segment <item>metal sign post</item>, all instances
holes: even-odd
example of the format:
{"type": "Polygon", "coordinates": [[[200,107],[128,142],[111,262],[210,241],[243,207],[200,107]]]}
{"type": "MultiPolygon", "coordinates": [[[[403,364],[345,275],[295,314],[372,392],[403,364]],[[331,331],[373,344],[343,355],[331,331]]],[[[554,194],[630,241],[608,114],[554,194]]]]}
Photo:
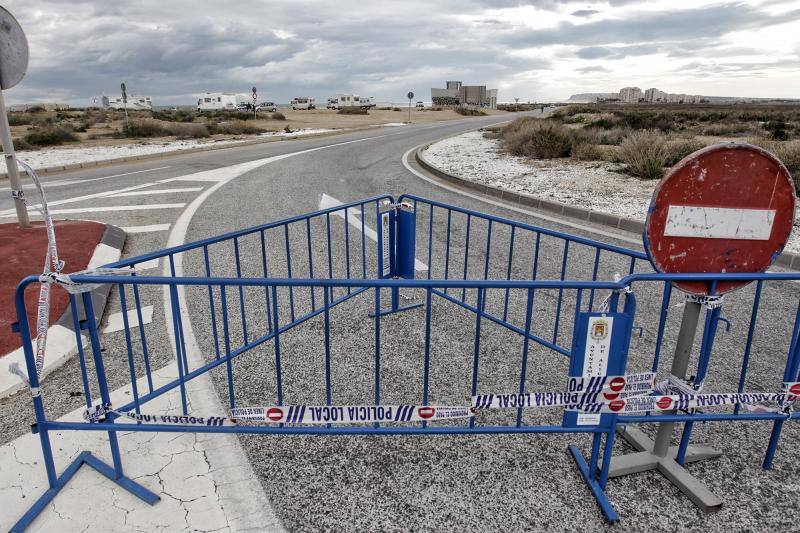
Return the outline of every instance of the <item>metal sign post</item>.
{"type": "Polygon", "coordinates": [[[121,83],[121,88],[123,104],[123,109],[124,109],[126,129],[129,129],[129,127],[127,109],[127,98],[126,87],[125,82],[121,83]]]}
{"type": "Polygon", "coordinates": [[[410,91],[407,93],[407,97],[409,101],[408,108],[408,122],[411,123],[411,108],[412,100],[414,97],[414,93],[410,91]]]}
{"type": "MultiPolygon", "coordinates": [[[[656,187],[647,216],[644,238],[645,249],[655,270],[666,273],[724,273],[761,272],[767,269],[780,254],[792,229],[796,199],[789,171],[773,155],[760,148],[746,144],[724,143],[695,152],[675,165],[656,187]]],[[[701,389],[710,360],[724,293],[743,287],[750,281],[718,282],[675,282],[687,295],[671,369],[670,386],[678,393],[692,393],[701,389]],[[707,309],[696,374],[692,382],[686,381],[689,364],[702,306],[707,309]]],[[[685,463],[721,456],[721,452],[702,446],[689,446],[693,422],[687,420],[679,446],[670,446],[675,422],[660,423],[655,440],[651,441],[643,432],[631,427],[621,429],[621,433],[639,452],[614,458],[608,476],[612,477],[657,469],[704,511],[719,510],[723,502],[683,468],[685,463]]]]}
{"type": "Polygon", "coordinates": [[[4,90],[14,87],[25,75],[28,63],[28,45],[24,32],[14,17],[4,8],[0,7],[0,139],[2,143],[12,195],[20,228],[29,228],[30,224],[23,189],[21,183],[3,95],[4,90]]]}
{"type": "Polygon", "coordinates": [[[256,100],[257,102],[257,87],[253,85],[252,90],[253,107],[254,115],[254,119],[257,119],[256,100]]]}

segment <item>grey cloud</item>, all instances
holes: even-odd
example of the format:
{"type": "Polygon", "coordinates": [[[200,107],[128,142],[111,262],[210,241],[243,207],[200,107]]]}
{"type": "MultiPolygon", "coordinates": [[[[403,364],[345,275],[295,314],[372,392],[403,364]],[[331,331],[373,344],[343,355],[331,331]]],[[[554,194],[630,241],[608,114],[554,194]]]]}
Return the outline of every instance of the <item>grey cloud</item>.
{"type": "Polygon", "coordinates": [[[576,52],[577,56],[583,59],[622,59],[629,56],[637,56],[653,54],[659,51],[658,45],[630,45],[632,46],[612,47],[588,47],[580,49],[576,52]]]}
{"type": "Polygon", "coordinates": [[[584,67],[578,68],[574,71],[585,74],[590,73],[604,73],[611,72],[610,70],[604,67],[600,66],[588,66],[584,67]]]}
{"type": "Polygon", "coordinates": [[[573,16],[580,17],[587,17],[600,13],[600,11],[592,9],[587,9],[583,10],[578,10],[570,14],[573,16]]]}

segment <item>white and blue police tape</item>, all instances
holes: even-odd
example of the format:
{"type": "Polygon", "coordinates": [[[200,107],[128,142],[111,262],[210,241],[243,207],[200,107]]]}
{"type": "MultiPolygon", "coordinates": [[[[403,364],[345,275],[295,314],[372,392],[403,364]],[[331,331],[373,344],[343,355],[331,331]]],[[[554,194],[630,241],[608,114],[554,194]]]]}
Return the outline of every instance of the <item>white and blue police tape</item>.
{"type": "Polygon", "coordinates": [[[795,394],[783,393],[703,393],[688,395],[670,395],[638,396],[590,404],[570,406],[566,409],[584,412],[627,414],[654,413],[667,411],[696,409],[732,405],[752,405],[754,410],[761,411],[790,412],[792,403],[799,397],[795,394]],[[776,402],[780,409],[771,409],[756,405],[763,402],[776,402]]]}
{"type": "Polygon", "coordinates": [[[290,405],[288,406],[240,407],[231,409],[231,416],[238,420],[273,423],[316,424],[339,423],[412,422],[431,421],[448,419],[467,418],[474,416],[474,409],[470,407],[454,406],[379,405],[312,406],[308,405],[290,405]]]}
{"type": "Polygon", "coordinates": [[[555,407],[578,406],[596,404],[620,398],[643,395],[651,393],[655,385],[655,373],[650,372],[618,376],[586,376],[569,378],[566,392],[547,392],[512,394],[490,394],[476,395],[472,397],[472,406],[480,409],[507,408],[555,407]]]}
{"type": "Polygon", "coordinates": [[[113,409],[112,404],[98,404],[84,410],[83,417],[87,422],[94,423],[103,421],[107,419],[108,415],[112,413],[122,418],[127,418],[142,424],[156,424],[190,426],[233,426],[237,425],[237,421],[231,418],[214,416],[210,417],[193,416],[173,415],[165,414],[161,415],[136,413],[135,411],[120,411],[113,409]]]}
{"type": "Polygon", "coordinates": [[[567,392],[602,393],[605,398],[610,399],[629,396],[648,394],[653,391],[656,385],[656,372],[644,372],[642,373],[630,374],[619,376],[591,376],[569,377],[567,385],[567,392]]]}

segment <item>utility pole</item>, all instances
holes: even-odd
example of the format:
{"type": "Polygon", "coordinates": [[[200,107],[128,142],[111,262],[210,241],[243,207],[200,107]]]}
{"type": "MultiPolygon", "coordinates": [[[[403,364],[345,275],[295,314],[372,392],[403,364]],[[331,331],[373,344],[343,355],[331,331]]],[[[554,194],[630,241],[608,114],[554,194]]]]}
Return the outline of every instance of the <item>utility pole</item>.
{"type": "Polygon", "coordinates": [[[124,112],[125,116],[125,127],[127,131],[129,128],[127,109],[127,99],[126,86],[124,82],[121,85],[122,96],[124,112]]]}
{"type": "Polygon", "coordinates": [[[30,224],[22,186],[17,165],[11,132],[4,101],[3,90],[12,88],[23,78],[26,72],[28,63],[28,45],[24,32],[14,17],[4,8],[0,7],[0,139],[2,143],[9,181],[19,224],[21,228],[29,228],[30,224]]]}

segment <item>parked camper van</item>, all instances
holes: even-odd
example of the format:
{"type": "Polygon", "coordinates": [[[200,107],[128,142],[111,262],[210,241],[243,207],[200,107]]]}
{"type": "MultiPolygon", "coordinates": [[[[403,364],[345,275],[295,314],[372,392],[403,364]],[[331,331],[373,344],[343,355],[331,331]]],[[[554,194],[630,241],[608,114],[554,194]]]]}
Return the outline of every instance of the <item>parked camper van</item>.
{"type": "Polygon", "coordinates": [[[315,99],[307,97],[296,97],[291,102],[291,106],[293,110],[306,110],[315,109],[315,99]]]}
{"type": "Polygon", "coordinates": [[[327,108],[334,110],[350,107],[355,107],[364,109],[368,109],[375,106],[375,105],[371,98],[365,97],[359,97],[358,95],[350,94],[338,94],[328,98],[327,108]]]}
{"type": "Polygon", "coordinates": [[[238,105],[252,103],[252,99],[249,95],[238,93],[205,93],[202,97],[198,99],[197,106],[198,111],[226,110],[233,111],[237,110],[238,105]]]}
{"type": "Polygon", "coordinates": [[[127,97],[127,104],[124,103],[122,96],[104,96],[101,97],[103,108],[123,109],[125,107],[132,110],[152,110],[152,99],[148,96],[139,96],[131,95],[127,97]]]}

